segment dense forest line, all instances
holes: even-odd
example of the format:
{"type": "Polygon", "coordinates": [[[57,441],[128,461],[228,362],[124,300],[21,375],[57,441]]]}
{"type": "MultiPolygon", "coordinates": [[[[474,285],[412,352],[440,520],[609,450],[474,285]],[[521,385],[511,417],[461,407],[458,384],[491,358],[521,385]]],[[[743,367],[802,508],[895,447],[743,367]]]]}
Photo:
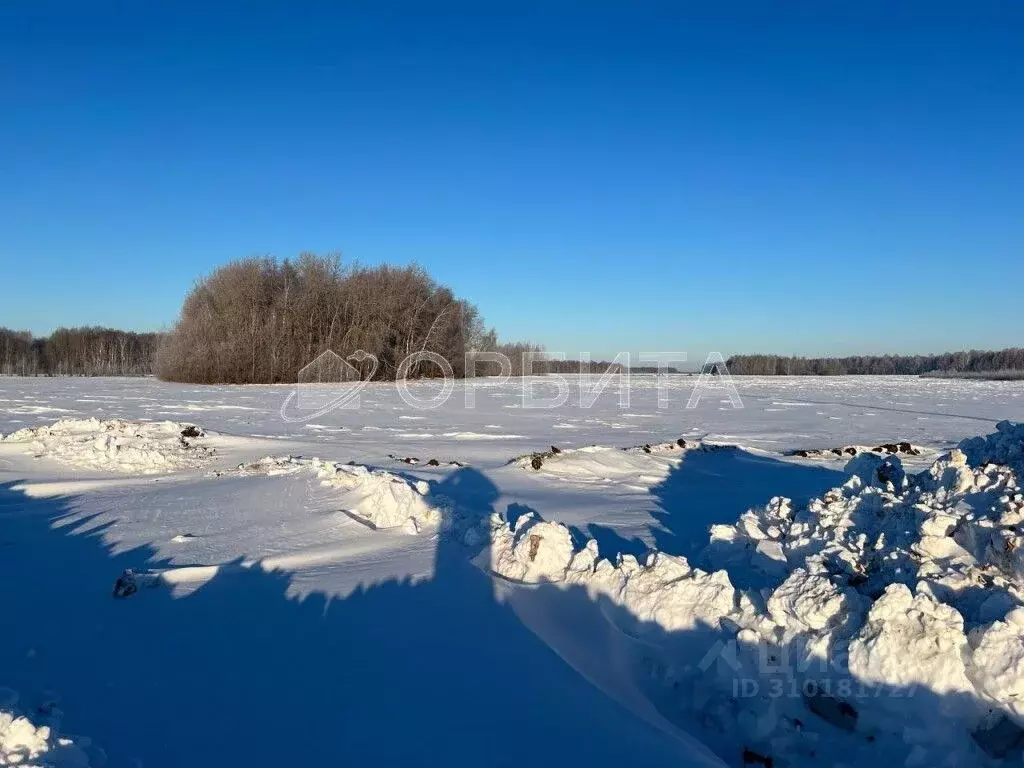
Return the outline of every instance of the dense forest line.
{"type": "Polygon", "coordinates": [[[810,358],[773,355],[734,355],[725,362],[732,375],[917,375],[937,372],[981,374],[987,372],[1024,370],[1024,348],[1010,348],[997,351],[984,351],[974,350],[931,355],[906,355],[854,356],[838,358],[810,358]]]}
{"type": "Polygon", "coordinates": [[[99,327],[59,328],[47,337],[37,338],[27,331],[16,331],[0,327],[0,375],[51,375],[128,376],[151,374],[154,357],[160,338],[157,333],[135,333],[99,327]]]}

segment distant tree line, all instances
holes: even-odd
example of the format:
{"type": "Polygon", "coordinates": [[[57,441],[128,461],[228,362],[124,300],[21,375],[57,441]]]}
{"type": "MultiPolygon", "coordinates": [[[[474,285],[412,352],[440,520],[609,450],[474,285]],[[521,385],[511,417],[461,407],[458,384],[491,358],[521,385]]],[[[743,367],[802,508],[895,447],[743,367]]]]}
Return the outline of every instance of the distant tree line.
{"type": "Polygon", "coordinates": [[[0,328],[0,375],[24,375],[123,376],[147,375],[152,372],[155,354],[159,341],[159,335],[154,333],[136,333],[98,327],[80,327],[76,328],[59,328],[48,337],[36,338],[29,332],[0,328]]]}
{"type": "Polygon", "coordinates": [[[976,373],[999,371],[1024,370],[1024,348],[1011,348],[998,351],[986,351],[972,350],[933,355],[908,355],[854,356],[838,358],[810,358],[773,355],[734,355],[725,362],[730,373],[736,375],[916,375],[935,372],[976,373]]]}

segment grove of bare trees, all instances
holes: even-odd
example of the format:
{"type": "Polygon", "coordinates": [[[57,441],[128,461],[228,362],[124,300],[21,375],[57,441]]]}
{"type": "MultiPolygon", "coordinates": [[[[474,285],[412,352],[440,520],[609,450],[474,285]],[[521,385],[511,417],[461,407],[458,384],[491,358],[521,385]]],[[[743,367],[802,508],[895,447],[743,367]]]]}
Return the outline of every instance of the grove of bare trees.
{"type": "MultiPolygon", "coordinates": [[[[494,332],[486,333],[477,308],[435,281],[419,266],[381,266],[369,268],[343,264],[339,257],[304,254],[295,259],[247,258],[229,263],[199,282],[186,298],[177,324],[164,338],[157,355],[156,374],[166,380],[202,383],[260,383],[295,382],[300,370],[328,349],[345,358],[361,349],[374,355],[379,362],[374,378],[394,378],[401,361],[414,352],[435,352],[450,362],[457,377],[465,375],[465,351],[479,348],[496,339],[494,332]]],[[[441,375],[439,367],[424,361],[408,372],[412,376],[441,375]]]]}

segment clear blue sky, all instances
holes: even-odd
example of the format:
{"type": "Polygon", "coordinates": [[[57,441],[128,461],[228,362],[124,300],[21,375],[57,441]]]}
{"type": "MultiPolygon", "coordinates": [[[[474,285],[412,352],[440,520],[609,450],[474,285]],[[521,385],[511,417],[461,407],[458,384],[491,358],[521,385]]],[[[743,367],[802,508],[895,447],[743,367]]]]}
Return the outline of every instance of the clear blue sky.
{"type": "Polygon", "coordinates": [[[170,324],[193,280],[226,260],[246,255],[333,251],[363,263],[416,261],[475,303],[505,338],[530,338],[556,350],[608,354],[623,349],[790,353],[916,352],[1024,344],[1024,3],[1013,0],[969,2],[558,2],[189,2],[4,0],[0,10],[0,324],[46,332],[61,324],[100,324],[148,330],[170,324]]]}

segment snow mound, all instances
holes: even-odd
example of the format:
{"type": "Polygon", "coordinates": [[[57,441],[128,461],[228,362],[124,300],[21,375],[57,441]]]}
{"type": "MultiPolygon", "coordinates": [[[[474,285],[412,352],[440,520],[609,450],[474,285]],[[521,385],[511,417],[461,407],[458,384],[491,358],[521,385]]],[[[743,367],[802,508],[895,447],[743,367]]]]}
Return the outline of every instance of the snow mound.
{"type": "Polygon", "coordinates": [[[169,421],[154,422],[88,418],[84,419],[62,419],[51,425],[21,429],[0,439],[4,443],[25,445],[28,452],[39,458],[48,457],[72,466],[137,474],[154,474],[201,466],[213,456],[214,448],[204,444],[206,435],[195,425],[169,421]]]}
{"type": "Polygon", "coordinates": [[[564,580],[574,555],[574,547],[569,530],[562,524],[540,521],[533,512],[520,516],[513,529],[496,515],[492,518],[491,541],[491,569],[506,578],[518,581],[534,583],[544,581],[558,582],[564,580]]]}
{"type": "Polygon", "coordinates": [[[597,483],[630,477],[656,482],[664,478],[672,468],[678,464],[686,449],[675,443],[666,443],[625,449],[603,446],[589,446],[576,449],[558,449],[552,446],[552,451],[529,454],[512,460],[512,465],[552,477],[579,482],[597,483]]]}
{"type": "Polygon", "coordinates": [[[60,712],[53,709],[47,717],[47,724],[37,725],[26,717],[18,714],[14,709],[18,696],[8,689],[0,689],[0,766],[18,766],[22,768],[88,768],[90,761],[86,750],[90,745],[89,739],[60,736],[58,726],[60,712]]]}
{"type": "Polygon", "coordinates": [[[247,476],[254,475],[263,476],[274,476],[294,474],[311,466],[311,462],[295,455],[279,456],[269,455],[255,461],[239,464],[237,468],[238,475],[247,476]]]}
{"type": "Polygon", "coordinates": [[[343,492],[342,501],[347,512],[375,529],[402,528],[406,533],[417,534],[426,529],[436,529],[441,525],[450,507],[448,500],[435,497],[428,501],[429,484],[423,481],[413,482],[383,470],[371,470],[364,466],[316,462],[314,467],[323,485],[343,492]]]}
{"type": "Polygon", "coordinates": [[[371,470],[365,466],[330,462],[319,459],[289,456],[267,456],[252,462],[239,464],[237,470],[240,475],[282,476],[304,472],[318,479],[323,486],[340,491],[340,502],[345,512],[374,529],[402,528],[408,534],[417,534],[425,530],[436,530],[445,522],[452,505],[448,499],[441,497],[430,497],[430,485],[424,481],[411,481],[384,470],[371,470]]]}

